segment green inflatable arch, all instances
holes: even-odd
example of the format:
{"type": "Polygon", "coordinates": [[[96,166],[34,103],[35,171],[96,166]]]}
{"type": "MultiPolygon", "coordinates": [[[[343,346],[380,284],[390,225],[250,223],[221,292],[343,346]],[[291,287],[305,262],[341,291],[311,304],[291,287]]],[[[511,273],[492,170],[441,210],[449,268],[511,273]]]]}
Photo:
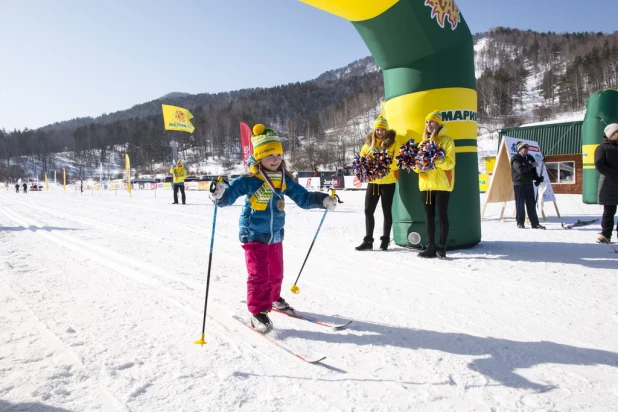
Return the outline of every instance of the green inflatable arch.
{"type": "MultiPolygon", "coordinates": [[[[346,19],[352,23],[364,41],[383,73],[385,93],[384,115],[400,137],[398,143],[403,144],[409,139],[421,142],[426,114],[436,110],[440,111],[449,135],[455,140],[456,149],[455,186],[449,204],[450,231],[447,248],[475,246],[481,240],[481,229],[478,175],[477,126],[477,102],[473,44],[471,33],[455,2],[450,0],[300,0],[308,4],[346,19]]],[[[399,178],[393,209],[394,242],[402,246],[410,246],[407,237],[410,232],[418,232],[421,236],[421,243],[426,243],[425,218],[416,174],[401,172],[399,178]]]]}

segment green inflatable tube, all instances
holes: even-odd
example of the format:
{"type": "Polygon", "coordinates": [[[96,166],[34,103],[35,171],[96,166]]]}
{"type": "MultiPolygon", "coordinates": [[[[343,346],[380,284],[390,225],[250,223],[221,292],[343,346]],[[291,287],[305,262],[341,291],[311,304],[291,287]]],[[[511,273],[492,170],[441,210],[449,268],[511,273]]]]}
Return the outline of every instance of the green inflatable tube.
{"type": "Polygon", "coordinates": [[[583,180],[582,191],[582,198],[584,203],[591,204],[596,204],[597,200],[598,184],[600,175],[594,165],[594,153],[597,146],[601,143],[606,125],[613,123],[618,123],[618,91],[611,89],[605,89],[593,93],[589,98],[586,104],[586,113],[582,127],[583,180]]]}

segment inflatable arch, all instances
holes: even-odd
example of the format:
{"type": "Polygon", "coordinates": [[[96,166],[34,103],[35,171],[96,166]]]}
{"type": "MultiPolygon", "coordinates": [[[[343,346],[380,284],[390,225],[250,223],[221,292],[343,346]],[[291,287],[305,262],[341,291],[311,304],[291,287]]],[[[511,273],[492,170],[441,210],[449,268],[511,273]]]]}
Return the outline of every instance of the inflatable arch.
{"type": "MultiPolygon", "coordinates": [[[[411,138],[419,143],[424,129],[425,116],[434,109],[442,112],[444,124],[456,145],[455,187],[449,202],[450,228],[447,248],[475,246],[481,238],[480,204],[478,178],[477,123],[477,101],[473,43],[470,31],[454,0],[299,0],[350,21],[359,33],[383,73],[385,96],[384,110],[390,126],[401,136],[400,145],[411,138]]],[[[416,173],[400,172],[393,208],[394,241],[400,246],[410,246],[407,237],[410,232],[419,232],[422,244],[426,242],[424,213],[416,173]]]]}
{"type": "Polygon", "coordinates": [[[582,128],[583,179],[582,194],[583,202],[589,204],[596,204],[598,200],[597,194],[600,175],[594,165],[594,153],[597,146],[601,143],[606,125],[613,123],[618,123],[618,91],[613,89],[606,89],[595,92],[591,95],[587,101],[586,106],[586,112],[582,128]]]}

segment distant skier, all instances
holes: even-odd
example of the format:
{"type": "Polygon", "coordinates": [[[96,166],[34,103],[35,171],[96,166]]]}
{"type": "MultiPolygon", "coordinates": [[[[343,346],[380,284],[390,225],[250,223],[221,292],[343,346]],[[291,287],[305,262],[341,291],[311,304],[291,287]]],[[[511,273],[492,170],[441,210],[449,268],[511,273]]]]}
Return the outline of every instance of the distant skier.
{"type": "Polygon", "coordinates": [[[16,183],[15,186],[16,193],[19,193],[19,187],[20,187],[19,183],[16,183]]]}
{"type": "Polygon", "coordinates": [[[27,194],[27,183],[24,182],[22,186],[23,186],[23,193],[26,194],[27,194]]]}
{"type": "Polygon", "coordinates": [[[182,200],[182,204],[186,204],[185,188],[184,183],[187,173],[186,169],[183,166],[183,162],[179,159],[175,168],[173,165],[169,172],[173,175],[173,197],[174,199],[173,204],[178,204],[178,192],[180,189],[182,200]]]}
{"type": "Polygon", "coordinates": [[[310,192],[294,181],[292,174],[285,169],[282,146],[277,132],[260,124],[253,126],[252,144],[254,153],[249,159],[250,173],[235,179],[228,186],[218,183],[211,197],[217,206],[230,206],[242,195],[247,195],[241,213],[239,238],[245,253],[248,274],[247,287],[247,304],[251,317],[251,326],[260,332],[267,333],[273,326],[268,314],[272,307],[292,314],[294,310],[280,295],[283,276],[283,255],[282,242],[284,237],[285,207],[284,195],[289,196],[300,208],[327,208],[334,211],[338,199],[331,199],[326,193],[310,192]]]}
{"type": "MultiPolygon", "coordinates": [[[[610,243],[614,224],[614,217],[617,211],[618,199],[618,123],[613,123],[606,126],[604,130],[605,134],[603,138],[602,143],[597,146],[594,157],[595,167],[600,174],[598,186],[598,204],[603,205],[604,209],[601,223],[602,231],[601,235],[597,240],[598,243],[610,243]]],[[[618,224],[615,229],[618,233],[618,224]]]]}

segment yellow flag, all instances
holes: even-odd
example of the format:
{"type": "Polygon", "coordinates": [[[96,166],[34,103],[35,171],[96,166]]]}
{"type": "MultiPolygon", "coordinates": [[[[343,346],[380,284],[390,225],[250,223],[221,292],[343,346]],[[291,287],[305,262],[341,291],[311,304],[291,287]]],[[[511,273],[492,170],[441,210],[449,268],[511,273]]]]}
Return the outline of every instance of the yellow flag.
{"type": "Polygon", "coordinates": [[[125,171],[127,178],[127,191],[130,195],[131,191],[131,183],[130,164],[130,160],[128,154],[126,154],[125,157],[125,171]]]}
{"type": "Polygon", "coordinates": [[[194,117],[188,110],[180,107],[162,104],[162,109],[164,122],[164,126],[165,130],[171,130],[182,131],[192,133],[195,129],[190,120],[194,117]]]}
{"type": "Polygon", "coordinates": [[[49,189],[49,187],[47,173],[45,173],[45,187],[46,193],[49,189]]]}

